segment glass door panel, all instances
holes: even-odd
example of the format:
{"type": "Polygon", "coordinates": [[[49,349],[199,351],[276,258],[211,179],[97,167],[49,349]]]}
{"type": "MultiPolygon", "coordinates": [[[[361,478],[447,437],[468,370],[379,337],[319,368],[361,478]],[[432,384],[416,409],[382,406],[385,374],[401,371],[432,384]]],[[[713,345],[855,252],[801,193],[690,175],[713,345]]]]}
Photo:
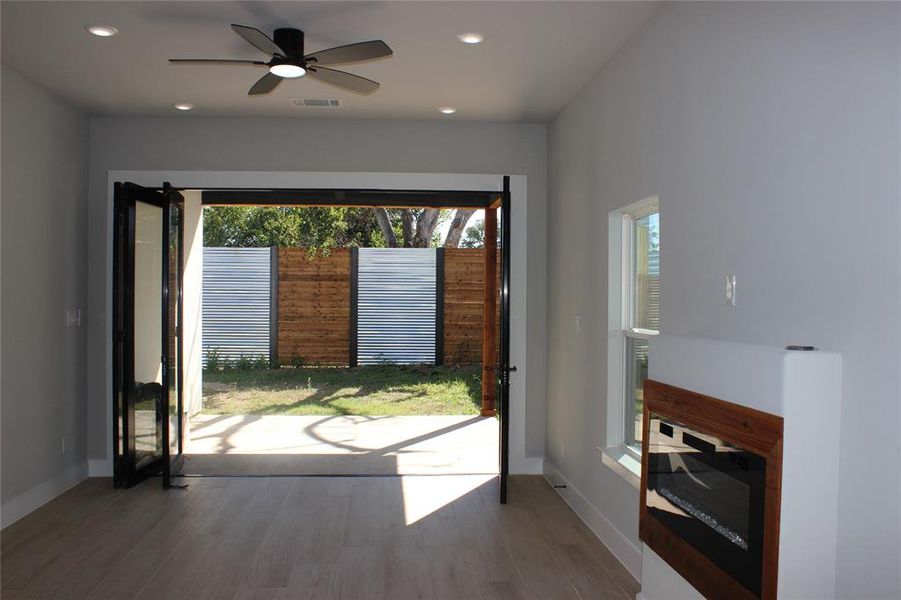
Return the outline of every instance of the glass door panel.
{"type": "Polygon", "coordinates": [[[128,407],[133,410],[134,428],[134,470],[141,470],[163,459],[163,431],[164,377],[162,328],[165,307],[162,301],[164,249],[163,228],[164,212],[162,207],[136,200],[134,216],[133,379],[128,407]]]}
{"type": "Polygon", "coordinates": [[[183,433],[185,425],[185,415],[182,388],[182,374],[181,370],[183,351],[181,332],[182,322],[183,238],[183,199],[179,193],[169,190],[167,186],[164,190],[168,201],[168,237],[168,272],[167,287],[168,313],[167,328],[168,360],[167,380],[168,390],[167,439],[170,462],[168,472],[164,471],[164,477],[179,473],[181,468],[183,457],[183,433]]]}
{"type": "Polygon", "coordinates": [[[182,454],[181,316],[183,199],[166,184],[162,192],[127,183],[116,183],[114,199],[113,320],[113,390],[114,482],[117,487],[131,487],[151,475],[162,474],[164,487],[168,487],[174,459],[179,460],[182,454]]]}

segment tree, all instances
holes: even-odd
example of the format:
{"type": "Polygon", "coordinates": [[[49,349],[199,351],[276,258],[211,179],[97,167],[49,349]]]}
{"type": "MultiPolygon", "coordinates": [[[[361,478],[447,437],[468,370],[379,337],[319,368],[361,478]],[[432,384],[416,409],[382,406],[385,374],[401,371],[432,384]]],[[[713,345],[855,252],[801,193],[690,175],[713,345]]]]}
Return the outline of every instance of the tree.
{"type": "Polygon", "coordinates": [[[460,245],[460,247],[467,248],[480,248],[484,247],[485,229],[485,225],[484,220],[480,220],[466,229],[465,236],[460,245]]]}
{"type": "Polygon", "coordinates": [[[344,220],[345,226],[343,234],[339,236],[337,246],[342,247],[386,247],[387,245],[378,225],[375,214],[370,210],[362,208],[346,209],[344,220]]]}
{"type": "Polygon", "coordinates": [[[352,246],[378,247],[386,245],[370,210],[335,207],[265,207],[220,206],[205,208],[204,213],[204,246],[246,247],[305,247],[314,254],[326,251],[330,248],[352,246]]]}
{"type": "Polygon", "coordinates": [[[277,207],[217,206],[204,209],[204,245],[231,247],[305,247],[313,254],[323,253],[334,247],[433,247],[442,245],[438,227],[452,218],[443,246],[458,247],[466,224],[474,211],[470,210],[355,208],[333,207],[277,207]]]}
{"type": "Polygon", "coordinates": [[[446,210],[430,208],[422,209],[396,209],[374,208],[376,219],[388,247],[413,247],[424,248],[442,245],[446,247],[458,247],[463,230],[470,217],[476,211],[467,209],[446,210]],[[436,229],[443,223],[453,218],[444,242],[437,238],[436,229]]]}
{"type": "Polygon", "coordinates": [[[386,209],[381,208],[374,208],[373,212],[379,227],[388,247],[397,247],[398,245],[396,233],[386,209]]]}
{"type": "MultiPolygon", "coordinates": [[[[455,248],[461,246],[461,238],[468,222],[475,212],[475,209],[457,209],[455,213],[444,243],[444,247],[455,248]]],[[[484,229],[484,221],[482,221],[482,226],[484,229]]]]}

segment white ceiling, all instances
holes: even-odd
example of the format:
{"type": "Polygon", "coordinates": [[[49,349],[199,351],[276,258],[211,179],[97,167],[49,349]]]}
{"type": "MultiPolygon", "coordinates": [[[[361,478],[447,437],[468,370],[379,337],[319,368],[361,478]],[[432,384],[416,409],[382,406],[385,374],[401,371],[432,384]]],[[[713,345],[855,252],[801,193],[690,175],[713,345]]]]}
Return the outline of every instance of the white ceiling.
{"type": "Polygon", "coordinates": [[[197,106],[192,116],[279,116],[480,120],[536,122],[549,121],[655,10],[656,2],[270,2],[2,2],[2,62],[94,115],[171,115],[173,102],[190,102],[197,106]],[[246,91],[263,72],[260,68],[233,66],[171,66],[167,58],[266,58],[229,29],[231,22],[253,26],[270,34],[275,27],[296,27],[306,32],[306,52],[371,39],[384,39],[395,51],[391,59],[338,67],[379,81],[383,87],[370,97],[358,96],[309,79],[287,80],[268,96],[249,98],[246,91]],[[344,105],[337,109],[293,107],[291,98],[339,98],[344,105]],[[111,38],[99,38],[85,32],[84,26],[99,23],[117,26],[120,34],[111,38]],[[481,45],[461,44],[456,35],[479,30],[487,37],[481,45]],[[439,114],[438,106],[455,105],[459,112],[451,118],[439,114]]]}

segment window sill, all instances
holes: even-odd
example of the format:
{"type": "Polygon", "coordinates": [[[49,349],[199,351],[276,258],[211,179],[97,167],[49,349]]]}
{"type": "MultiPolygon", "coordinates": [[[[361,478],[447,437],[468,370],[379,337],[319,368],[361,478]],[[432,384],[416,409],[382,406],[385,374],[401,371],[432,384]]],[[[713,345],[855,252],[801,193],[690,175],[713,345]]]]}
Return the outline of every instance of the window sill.
{"type": "Polygon", "coordinates": [[[601,454],[603,464],[625,480],[630,484],[637,489],[640,487],[641,469],[641,461],[635,457],[634,453],[622,446],[610,446],[608,447],[597,447],[601,454]]]}

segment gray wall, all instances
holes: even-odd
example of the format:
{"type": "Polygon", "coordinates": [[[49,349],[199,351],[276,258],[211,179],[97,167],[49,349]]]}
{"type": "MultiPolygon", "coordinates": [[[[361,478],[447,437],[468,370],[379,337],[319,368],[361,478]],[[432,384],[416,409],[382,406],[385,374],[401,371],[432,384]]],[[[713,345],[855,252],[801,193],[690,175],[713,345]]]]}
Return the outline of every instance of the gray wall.
{"type": "Polygon", "coordinates": [[[899,597],[899,377],[901,337],[899,282],[899,139],[901,75],[900,6],[896,4],[744,3],[666,3],[562,112],[549,128],[548,285],[548,455],[568,480],[636,545],[638,491],[602,464],[596,446],[605,444],[607,212],[658,193],[661,206],[662,332],[776,345],[802,342],[844,354],[840,479],[840,510],[837,586],[841,597],[899,597]],[[724,302],[724,275],[738,275],[738,306],[729,309],[724,302]],[[573,315],[582,315],[582,336],[574,332],[573,315]]]}
{"type": "Polygon", "coordinates": [[[89,457],[104,459],[109,434],[105,420],[106,387],[104,310],[106,265],[108,261],[107,226],[107,177],[110,170],[330,171],[521,174],[528,176],[528,230],[529,356],[527,391],[527,454],[540,456],[544,454],[545,410],[546,217],[546,129],[545,125],[342,120],[178,118],[95,118],[90,124],[90,226],[88,310],[93,317],[88,330],[88,411],[89,457]]]}
{"type": "Polygon", "coordinates": [[[85,327],[66,327],[66,309],[85,308],[87,273],[87,154],[88,122],[85,116],[7,67],[3,65],[0,110],[2,121],[2,201],[0,219],[2,226],[2,309],[0,315],[2,322],[2,388],[0,392],[0,432],[3,442],[1,486],[3,503],[85,461],[85,327]],[[66,438],[66,454],[62,454],[62,437],[66,438]]]}

